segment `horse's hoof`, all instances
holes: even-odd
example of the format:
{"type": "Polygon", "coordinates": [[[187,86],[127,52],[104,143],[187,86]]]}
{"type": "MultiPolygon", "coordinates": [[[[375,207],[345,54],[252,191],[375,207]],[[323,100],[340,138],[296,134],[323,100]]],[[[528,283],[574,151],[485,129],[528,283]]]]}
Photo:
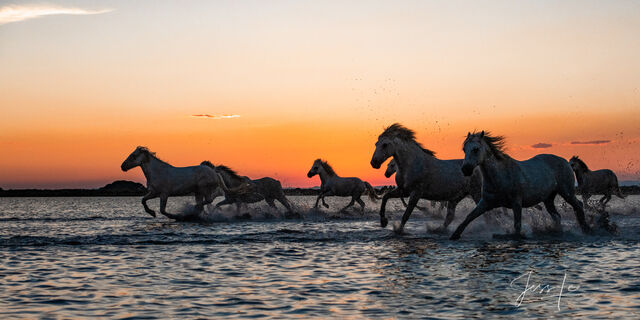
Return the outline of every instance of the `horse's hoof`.
{"type": "Polygon", "coordinates": [[[460,236],[460,235],[455,233],[448,239],[453,240],[459,240],[460,236]]]}
{"type": "Polygon", "coordinates": [[[324,207],[328,209],[329,207],[329,205],[327,204],[323,204],[324,207]]]}
{"type": "Polygon", "coordinates": [[[383,228],[385,228],[388,224],[388,219],[384,217],[381,217],[380,221],[382,229],[383,228]]]}
{"type": "Polygon", "coordinates": [[[402,235],[406,234],[403,227],[396,227],[398,228],[394,228],[394,230],[393,230],[396,235],[402,235]]]}
{"type": "Polygon", "coordinates": [[[429,231],[432,233],[437,234],[446,234],[447,232],[447,228],[443,226],[441,226],[429,231]]]}
{"type": "Polygon", "coordinates": [[[148,214],[155,218],[156,217],[156,213],[153,211],[147,211],[148,214]]]}

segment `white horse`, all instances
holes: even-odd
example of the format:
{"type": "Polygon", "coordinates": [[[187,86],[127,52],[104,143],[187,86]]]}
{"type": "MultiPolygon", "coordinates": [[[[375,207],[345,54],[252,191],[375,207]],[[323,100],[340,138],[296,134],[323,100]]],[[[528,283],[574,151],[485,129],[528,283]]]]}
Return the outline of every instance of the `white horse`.
{"type": "MultiPolygon", "coordinates": [[[[444,231],[455,217],[455,209],[458,203],[468,195],[475,196],[474,201],[478,201],[482,182],[481,172],[476,172],[472,178],[464,177],[459,167],[463,164],[461,159],[443,160],[436,158],[434,152],[423,147],[415,138],[415,133],[401,124],[395,123],[385,129],[383,133],[379,135],[375,150],[372,156],[371,167],[378,169],[388,158],[393,157],[399,169],[395,180],[401,184],[397,187],[404,193],[409,193],[409,200],[408,205],[402,217],[401,223],[396,232],[401,233],[419,199],[425,199],[439,201],[447,201],[448,212],[442,227],[437,231],[444,231]]],[[[383,228],[387,226],[388,220],[385,215],[385,198],[380,210],[380,221],[383,228]]]]}
{"type": "Polygon", "coordinates": [[[483,131],[478,133],[468,134],[463,146],[465,157],[461,170],[467,177],[474,172],[476,167],[480,167],[483,177],[482,198],[450,237],[453,240],[459,239],[466,226],[472,221],[487,211],[499,207],[505,207],[513,209],[515,233],[511,237],[516,238],[521,238],[521,216],[522,208],[530,207],[543,202],[554,223],[555,231],[561,231],[561,217],[555,208],[554,199],[558,194],[573,207],[577,220],[584,233],[590,232],[591,228],[586,221],[582,205],[575,195],[575,178],[569,163],[563,158],[549,154],[541,154],[524,161],[517,161],[504,152],[504,138],[500,136],[493,136],[483,131]]]}
{"type": "Polygon", "coordinates": [[[148,192],[142,199],[142,204],[146,212],[155,218],[157,213],[147,206],[147,201],[160,196],[160,212],[167,217],[179,221],[183,221],[197,219],[196,214],[181,215],[171,214],[166,211],[167,200],[169,196],[178,196],[191,194],[195,194],[196,208],[201,212],[206,204],[210,204],[213,200],[212,196],[217,188],[221,188],[225,191],[241,192],[246,189],[246,186],[241,186],[233,190],[229,190],[226,186],[221,176],[212,168],[202,165],[183,167],[175,167],[157,158],[154,153],[145,147],[139,146],[133,151],[121,165],[122,171],[127,171],[140,165],[146,179],[148,192]]]}
{"type": "Polygon", "coordinates": [[[365,204],[360,198],[365,192],[368,193],[370,199],[374,201],[379,198],[370,184],[358,178],[352,177],[339,177],[328,163],[320,159],[316,159],[313,164],[307,175],[310,178],[316,175],[319,175],[321,180],[321,189],[316,201],[314,208],[317,208],[320,200],[327,196],[343,196],[341,197],[351,196],[352,198],[350,202],[347,206],[340,210],[341,212],[352,206],[353,206],[356,201],[361,207],[362,211],[364,211],[365,204]]]}

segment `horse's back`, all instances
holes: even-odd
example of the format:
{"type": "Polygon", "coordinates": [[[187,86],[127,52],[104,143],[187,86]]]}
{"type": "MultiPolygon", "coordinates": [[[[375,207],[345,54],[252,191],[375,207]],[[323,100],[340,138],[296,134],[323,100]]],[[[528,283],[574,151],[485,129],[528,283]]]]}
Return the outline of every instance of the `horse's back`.
{"type": "Polygon", "coordinates": [[[574,188],[575,180],[573,172],[567,160],[561,157],[551,154],[539,154],[527,160],[518,162],[524,175],[526,181],[527,187],[542,189],[550,189],[548,190],[567,192],[574,188]]]}
{"type": "Polygon", "coordinates": [[[252,183],[257,186],[260,191],[263,195],[278,195],[283,192],[282,186],[279,180],[269,177],[265,177],[261,178],[252,180],[252,183]]]}

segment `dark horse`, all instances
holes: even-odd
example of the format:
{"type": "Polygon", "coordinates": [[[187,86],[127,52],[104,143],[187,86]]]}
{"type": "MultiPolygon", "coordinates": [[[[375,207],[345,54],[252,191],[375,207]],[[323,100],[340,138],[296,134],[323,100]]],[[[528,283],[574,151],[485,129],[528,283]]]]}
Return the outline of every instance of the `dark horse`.
{"type": "Polygon", "coordinates": [[[239,212],[241,203],[253,203],[265,200],[271,208],[276,208],[275,200],[281,203],[287,210],[288,215],[294,214],[291,206],[285,195],[281,184],[278,180],[268,177],[253,180],[245,176],[239,176],[235,171],[228,167],[223,165],[214,166],[210,161],[203,161],[201,164],[215,169],[222,177],[226,185],[234,186],[239,186],[246,182],[249,190],[242,193],[225,192],[225,199],[215,205],[219,207],[223,205],[236,203],[239,212]]]}
{"type": "Polygon", "coordinates": [[[450,238],[454,240],[459,239],[462,233],[469,223],[487,211],[499,207],[512,208],[514,215],[515,238],[521,238],[521,216],[522,208],[531,207],[542,201],[554,222],[555,231],[561,231],[561,218],[555,207],[554,202],[556,195],[560,195],[563,199],[573,207],[578,222],[584,233],[588,233],[592,230],[586,222],[582,204],[576,197],[574,185],[575,181],[573,173],[569,164],[565,159],[551,154],[541,154],[524,161],[517,161],[504,152],[504,138],[500,136],[493,136],[483,131],[478,133],[468,133],[463,145],[465,157],[461,170],[466,175],[471,175],[476,167],[480,167],[483,177],[482,198],[474,209],[457,228],[450,238]]]}
{"type": "Polygon", "coordinates": [[[588,200],[592,195],[599,194],[603,194],[603,197],[598,201],[603,208],[611,199],[613,194],[623,199],[625,198],[619,187],[617,177],[612,170],[606,169],[591,171],[585,163],[577,156],[573,156],[569,162],[576,176],[578,184],[578,193],[581,194],[585,206],[588,206],[588,200]]]}

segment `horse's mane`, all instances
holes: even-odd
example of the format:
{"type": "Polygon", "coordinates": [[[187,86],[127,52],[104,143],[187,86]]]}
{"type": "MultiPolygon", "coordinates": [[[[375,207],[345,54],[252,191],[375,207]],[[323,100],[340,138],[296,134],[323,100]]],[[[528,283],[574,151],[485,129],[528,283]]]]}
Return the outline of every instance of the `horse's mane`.
{"type": "Polygon", "coordinates": [[[483,131],[479,132],[475,131],[469,135],[464,141],[463,146],[471,139],[474,137],[479,137],[486,142],[493,154],[499,159],[511,158],[506,154],[505,137],[503,136],[494,136],[488,131],[483,131]]]}
{"type": "Polygon", "coordinates": [[[584,161],[582,160],[577,156],[573,156],[570,160],[570,161],[574,161],[579,164],[578,165],[582,167],[583,170],[587,172],[590,171],[590,170],[584,161]]]}
{"type": "Polygon", "coordinates": [[[233,178],[238,179],[243,179],[242,177],[237,174],[234,170],[224,165],[219,165],[214,167],[216,168],[214,169],[219,170],[224,172],[233,178]]]}
{"type": "Polygon", "coordinates": [[[382,134],[379,135],[378,139],[383,138],[398,138],[404,141],[409,142],[413,142],[422,149],[422,151],[431,156],[435,156],[435,152],[431,150],[424,148],[421,143],[417,142],[415,136],[415,132],[399,123],[395,123],[385,128],[382,134]]]}
{"type": "Polygon", "coordinates": [[[334,170],[329,164],[327,161],[320,159],[315,160],[318,161],[319,161],[322,166],[329,176],[337,176],[336,172],[334,170]]]}
{"type": "Polygon", "coordinates": [[[214,169],[217,167],[211,163],[211,162],[207,160],[200,162],[200,165],[207,166],[213,169],[214,169]]]}
{"type": "Polygon", "coordinates": [[[148,147],[144,146],[139,146],[135,149],[150,156],[161,162],[161,163],[168,164],[167,162],[157,157],[156,153],[149,150],[148,147]]]}

